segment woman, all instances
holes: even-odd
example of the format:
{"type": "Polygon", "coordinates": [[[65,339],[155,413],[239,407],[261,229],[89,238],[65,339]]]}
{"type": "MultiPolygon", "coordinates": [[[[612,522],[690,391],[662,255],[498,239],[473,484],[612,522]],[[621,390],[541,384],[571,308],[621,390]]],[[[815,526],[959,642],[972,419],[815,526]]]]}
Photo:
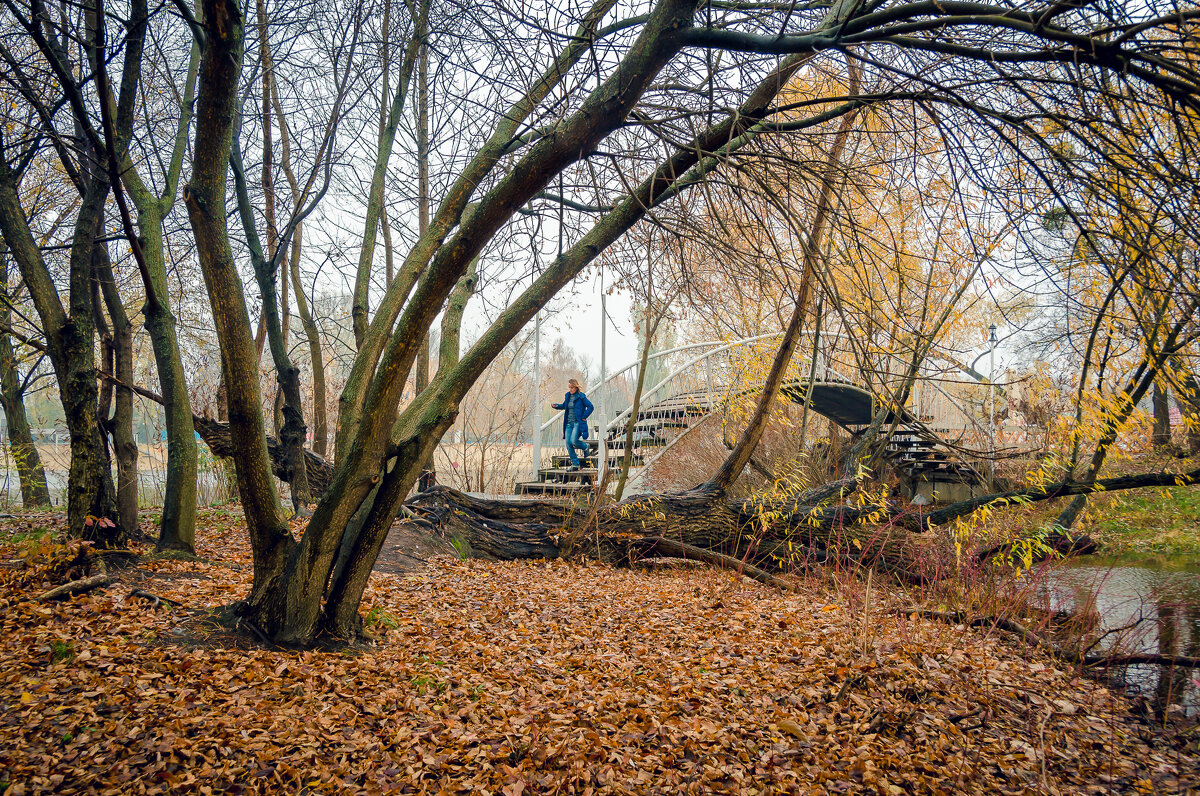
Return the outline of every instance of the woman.
{"type": "Polygon", "coordinates": [[[582,449],[585,462],[590,449],[585,441],[588,433],[586,420],[594,410],[594,406],[582,391],[576,379],[572,378],[568,382],[568,389],[562,404],[552,404],[552,408],[563,410],[563,433],[571,463],[571,470],[576,471],[580,469],[580,458],[575,449],[582,449]]]}

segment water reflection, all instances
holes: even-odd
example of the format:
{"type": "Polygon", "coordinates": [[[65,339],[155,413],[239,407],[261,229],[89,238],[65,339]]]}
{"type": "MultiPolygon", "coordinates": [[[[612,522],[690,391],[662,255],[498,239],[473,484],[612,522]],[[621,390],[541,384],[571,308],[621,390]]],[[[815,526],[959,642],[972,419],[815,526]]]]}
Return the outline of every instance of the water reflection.
{"type": "MultiPolygon", "coordinates": [[[[1113,650],[1130,653],[1151,653],[1195,657],[1200,656],[1200,564],[1181,565],[1155,560],[1105,559],[1092,556],[1062,563],[1051,572],[1043,597],[1051,609],[1079,611],[1097,616],[1099,632],[1112,632],[1095,647],[1097,652],[1113,650]]],[[[1147,699],[1154,713],[1161,716],[1170,704],[1182,705],[1188,715],[1200,714],[1200,670],[1152,666],[1129,666],[1121,673],[1127,685],[1147,699]]]]}

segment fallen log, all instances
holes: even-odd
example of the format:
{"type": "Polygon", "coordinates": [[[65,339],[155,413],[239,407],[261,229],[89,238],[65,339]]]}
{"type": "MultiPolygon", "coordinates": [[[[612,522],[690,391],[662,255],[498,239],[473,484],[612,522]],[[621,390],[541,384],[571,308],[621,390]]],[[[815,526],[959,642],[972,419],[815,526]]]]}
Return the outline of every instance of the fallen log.
{"type": "MultiPolygon", "coordinates": [[[[867,501],[861,506],[842,503],[862,482],[849,478],[790,496],[764,495],[745,500],[727,500],[722,491],[706,485],[685,492],[637,495],[596,508],[546,501],[508,501],[474,498],[441,485],[407,500],[406,509],[416,518],[408,520],[449,538],[474,555],[492,559],[559,558],[575,552],[622,566],[654,549],[660,540],[669,540],[768,571],[779,571],[816,561],[850,567],[864,566],[918,585],[944,573],[933,547],[921,541],[920,532],[989,506],[1020,505],[1064,496],[1150,487],[1200,483],[1200,469],[1184,473],[1152,473],[1082,482],[1065,481],[1049,486],[982,496],[931,511],[867,501]]],[[[1063,553],[1085,553],[1094,549],[1091,540],[1064,537],[1051,540],[1063,553]]],[[[1002,548],[980,551],[975,557],[980,562],[1002,548]]]]}
{"type": "Polygon", "coordinates": [[[813,496],[842,496],[858,486],[854,478],[784,499],[727,500],[719,492],[700,489],[674,494],[639,495],[595,509],[548,501],[505,501],[477,498],[440,485],[412,497],[404,504],[414,518],[406,520],[451,540],[459,548],[477,557],[496,560],[590,556],[615,565],[626,565],[657,550],[670,556],[662,546],[673,542],[761,570],[783,571],[808,562],[814,555],[821,561],[835,560],[889,572],[911,583],[927,580],[918,563],[916,537],[902,528],[830,523],[810,524],[809,517],[822,507],[804,503],[813,496]],[[582,528],[585,536],[569,550],[568,544],[582,528]]]}
{"type": "Polygon", "coordinates": [[[1066,480],[1048,485],[988,494],[927,511],[917,506],[892,501],[882,504],[869,503],[862,506],[833,505],[806,507],[793,500],[792,510],[807,510],[806,524],[828,528],[833,526],[865,523],[896,526],[915,533],[924,532],[969,515],[986,507],[1000,508],[1015,505],[1022,505],[1065,497],[1143,488],[1192,485],[1200,483],[1200,468],[1181,473],[1160,472],[1121,476],[1085,481],[1066,480]]]}
{"type": "Polygon", "coordinates": [[[98,588],[109,585],[111,578],[106,572],[88,577],[75,580],[51,589],[39,595],[35,600],[41,602],[66,598],[83,594],[98,588]]]}
{"type": "MultiPolygon", "coordinates": [[[[1045,541],[1046,548],[1030,559],[1035,563],[1046,560],[1053,552],[1062,557],[1078,555],[1088,555],[1096,552],[1100,548],[1093,539],[1085,534],[1072,534],[1060,531],[1054,531],[1046,536],[1045,541]]],[[[974,558],[977,563],[983,563],[997,556],[1013,552],[1016,548],[1017,542],[1006,541],[983,548],[974,553],[974,558]]]]}

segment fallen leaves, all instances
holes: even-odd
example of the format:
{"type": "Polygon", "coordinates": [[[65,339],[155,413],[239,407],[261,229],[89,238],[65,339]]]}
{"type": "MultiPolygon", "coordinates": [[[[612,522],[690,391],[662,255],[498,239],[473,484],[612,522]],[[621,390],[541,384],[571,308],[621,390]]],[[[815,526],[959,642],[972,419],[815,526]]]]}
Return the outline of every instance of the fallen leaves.
{"type": "Polygon", "coordinates": [[[788,595],[720,573],[676,569],[647,573],[556,563],[489,564],[441,558],[420,574],[375,576],[363,612],[380,645],[334,652],[267,650],[223,630],[212,612],[248,592],[250,568],[235,513],[207,514],[199,552],[207,561],[150,560],[111,587],[52,605],[29,602],[39,584],[9,582],[0,601],[0,772],[10,793],[158,792],[483,793],[510,796],[532,793],[975,793],[1184,791],[1197,759],[1157,745],[1116,694],[969,629],[873,611],[869,625],[846,596],[811,583],[806,594],[788,595]],[[161,599],[132,596],[131,588],[161,599]]]}

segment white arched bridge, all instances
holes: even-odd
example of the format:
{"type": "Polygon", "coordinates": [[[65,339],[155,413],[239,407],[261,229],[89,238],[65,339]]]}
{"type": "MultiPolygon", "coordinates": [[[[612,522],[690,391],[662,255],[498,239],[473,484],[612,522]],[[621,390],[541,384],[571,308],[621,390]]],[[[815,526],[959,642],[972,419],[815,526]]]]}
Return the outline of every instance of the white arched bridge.
{"type": "MultiPolygon", "coordinates": [[[[637,361],[613,373],[587,392],[597,409],[590,420],[592,453],[585,468],[571,472],[561,439],[562,413],[558,412],[540,425],[535,437],[536,479],[516,484],[518,495],[565,495],[594,487],[604,466],[622,467],[626,434],[631,421],[634,427],[630,477],[635,482],[706,417],[733,405],[734,399],[755,393],[765,377],[782,334],[775,333],[731,341],[714,341],[681,346],[650,355],[636,419],[631,414],[639,367],[637,361]]],[[[978,484],[981,472],[970,463],[969,452],[993,450],[989,385],[954,379],[943,371],[922,368],[906,405],[898,411],[887,411],[883,421],[895,429],[885,452],[896,468],[915,482],[978,484]]],[[[896,354],[852,355],[843,335],[808,333],[800,342],[781,389],[780,400],[792,400],[856,435],[868,426],[880,408],[879,395],[890,395],[909,368],[896,354]],[[853,363],[867,359],[868,367],[853,363]]]]}

